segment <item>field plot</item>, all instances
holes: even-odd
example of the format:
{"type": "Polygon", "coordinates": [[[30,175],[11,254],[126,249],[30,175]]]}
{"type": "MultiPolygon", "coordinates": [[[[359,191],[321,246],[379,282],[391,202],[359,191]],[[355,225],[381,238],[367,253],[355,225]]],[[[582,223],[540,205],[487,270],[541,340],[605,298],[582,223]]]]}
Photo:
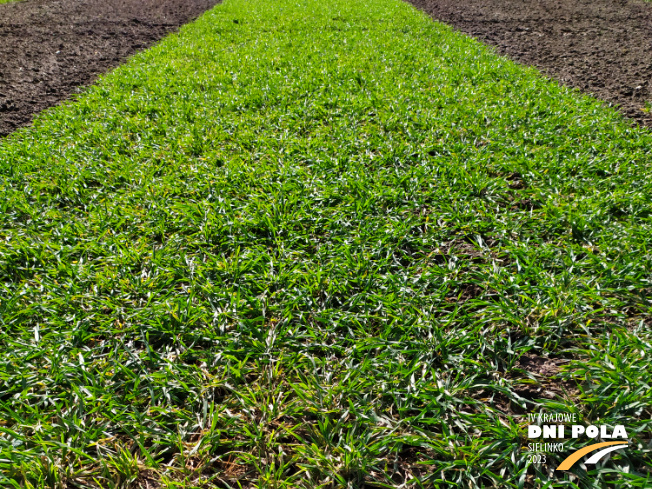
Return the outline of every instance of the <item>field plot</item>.
{"type": "Polygon", "coordinates": [[[217,3],[213,0],[27,0],[0,6],[0,129],[1,137],[30,122],[34,114],[61,101],[76,91],[79,86],[90,83],[98,75],[116,66],[138,50],[148,46],[217,3]]]}
{"type": "Polygon", "coordinates": [[[499,52],[527,65],[534,65],[550,76],[569,86],[581,89],[618,106],[628,116],[647,126],[652,126],[652,4],[641,0],[540,0],[533,2],[518,0],[409,0],[414,4],[437,19],[498,48],[499,52]]]}
{"type": "Polygon", "coordinates": [[[73,102],[48,110],[0,144],[0,486],[16,488],[211,488],[525,487],[650,488],[650,429],[652,422],[650,303],[652,264],[652,135],[602,103],[555,84],[398,0],[228,0],[104,77],[73,102]],[[626,425],[631,445],[597,466],[577,464],[569,473],[552,471],[581,440],[566,440],[566,449],[539,465],[527,461],[526,415],[540,411],[574,413],[586,424],[626,425]]]}

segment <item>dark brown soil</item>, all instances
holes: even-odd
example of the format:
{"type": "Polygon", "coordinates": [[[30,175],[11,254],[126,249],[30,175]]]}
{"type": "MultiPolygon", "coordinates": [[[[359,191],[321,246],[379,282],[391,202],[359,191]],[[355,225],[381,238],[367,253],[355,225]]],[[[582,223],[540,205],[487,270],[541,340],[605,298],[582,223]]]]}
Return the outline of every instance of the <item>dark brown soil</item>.
{"type": "Polygon", "coordinates": [[[220,0],[26,0],[18,2],[0,5],[0,137],[30,122],[34,114],[61,101],[84,85],[91,83],[96,76],[114,67],[139,50],[147,47],[216,4],[220,0]]]}
{"type": "Polygon", "coordinates": [[[539,399],[544,398],[553,399],[556,397],[561,396],[564,391],[576,394],[577,388],[572,383],[554,380],[560,371],[560,367],[568,362],[568,360],[543,357],[531,354],[526,354],[519,359],[517,368],[524,370],[539,380],[538,384],[525,383],[514,386],[514,391],[522,397],[528,399],[539,399]]]}
{"type": "Polygon", "coordinates": [[[534,65],[544,73],[569,86],[580,89],[619,106],[622,112],[642,124],[652,127],[652,111],[644,111],[647,102],[652,103],[652,4],[639,0],[408,0],[434,18],[497,48],[498,52],[524,64],[534,65]]]}

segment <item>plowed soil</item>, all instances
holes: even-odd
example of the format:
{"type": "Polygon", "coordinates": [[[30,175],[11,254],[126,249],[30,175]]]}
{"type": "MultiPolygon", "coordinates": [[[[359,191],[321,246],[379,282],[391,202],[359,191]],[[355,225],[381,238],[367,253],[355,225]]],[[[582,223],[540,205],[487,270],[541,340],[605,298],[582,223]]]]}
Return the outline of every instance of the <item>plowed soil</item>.
{"type": "MultiPolygon", "coordinates": [[[[652,5],[639,0],[408,0],[433,17],[496,47],[498,51],[521,63],[534,65],[546,74],[569,86],[578,88],[618,106],[624,114],[652,128],[652,5]]],[[[0,137],[31,121],[35,113],[59,102],[139,50],[147,47],[216,4],[220,0],[26,0],[0,6],[0,137]]]]}
{"type": "Polygon", "coordinates": [[[414,5],[434,18],[497,48],[498,52],[524,64],[533,65],[549,76],[557,79],[566,85],[580,89],[618,106],[623,113],[642,124],[652,127],[652,54],[652,4],[639,0],[408,0],[414,5]]]}
{"type": "Polygon", "coordinates": [[[0,5],[0,136],[4,136],[32,120],[34,114],[65,99],[81,86],[91,83],[97,75],[115,67],[137,51],[147,47],[216,4],[220,0],[25,0],[20,2],[0,5]]]}

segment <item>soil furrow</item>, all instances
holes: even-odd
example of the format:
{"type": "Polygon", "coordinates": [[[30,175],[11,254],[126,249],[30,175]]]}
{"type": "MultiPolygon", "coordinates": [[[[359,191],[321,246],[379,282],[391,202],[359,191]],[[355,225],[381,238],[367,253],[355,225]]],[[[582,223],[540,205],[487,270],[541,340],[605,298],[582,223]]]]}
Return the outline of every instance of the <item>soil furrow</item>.
{"type": "Polygon", "coordinates": [[[26,0],[19,2],[0,5],[0,118],[0,136],[4,136],[31,122],[34,114],[67,98],[81,87],[93,82],[97,75],[117,66],[134,53],[150,46],[178,27],[192,20],[220,1],[216,0],[26,0]]]}
{"type": "Polygon", "coordinates": [[[652,128],[652,5],[639,0],[408,0],[414,5],[434,18],[497,48],[498,52],[524,64],[534,65],[544,73],[568,86],[580,89],[617,106],[625,115],[652,128]]]}

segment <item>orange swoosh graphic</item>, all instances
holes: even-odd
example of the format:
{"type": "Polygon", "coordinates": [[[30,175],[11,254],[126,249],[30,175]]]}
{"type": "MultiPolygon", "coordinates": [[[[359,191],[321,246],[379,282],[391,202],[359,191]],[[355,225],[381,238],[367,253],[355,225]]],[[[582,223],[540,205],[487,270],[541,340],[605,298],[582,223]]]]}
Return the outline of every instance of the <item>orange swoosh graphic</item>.
{"type": "Polygon", "coordinates": [[[615,442],[607,442],[599,443],[587,446],[573,453],[566,458],[555,470],[568,470],[581,458],[585,455],[589,453],[604,447],[615,445],[626,445],[629,443],[625,441],[619,441],[615,442]]]}

